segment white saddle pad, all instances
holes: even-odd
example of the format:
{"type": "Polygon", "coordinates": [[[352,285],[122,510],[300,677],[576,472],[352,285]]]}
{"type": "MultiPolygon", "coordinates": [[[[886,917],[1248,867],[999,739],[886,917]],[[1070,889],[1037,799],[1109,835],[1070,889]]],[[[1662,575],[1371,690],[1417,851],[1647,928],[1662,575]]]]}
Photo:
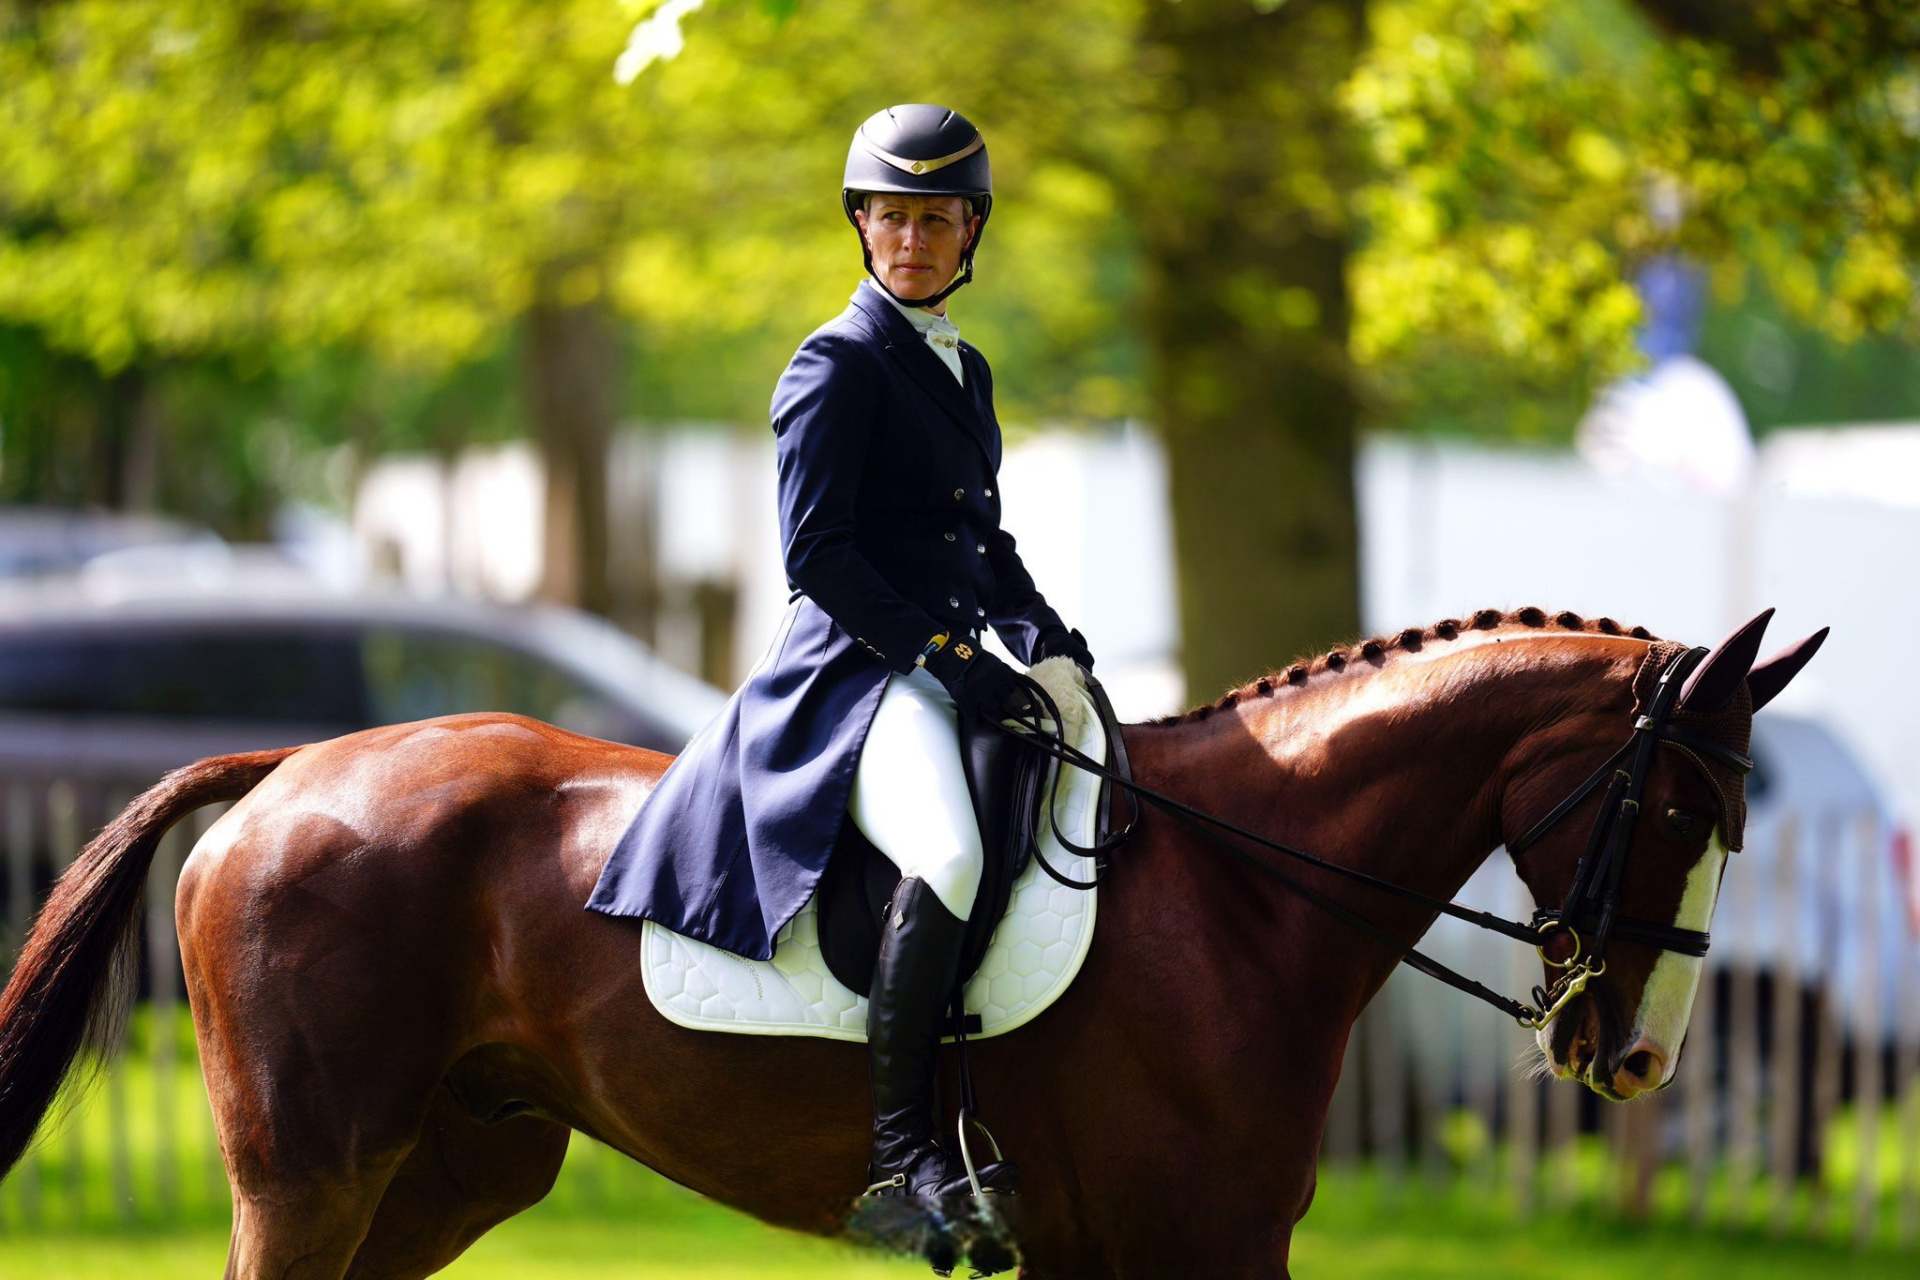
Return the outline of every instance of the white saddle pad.
{"type": "MultiPolygon", "coordinates": [[[[644,987],[654,1006],[670,1021],[689,1028],[750,1034],[815,1036],[850,1041],[865,1041],[867,1002],[833,977],[820,952],[816,906],[811,900],[777,935],[771,961],[751,961],[645,921],[641,949],[644,987]]],[[[965,994],[965,1011],[981,1016],[980,1038],[1004,1033],[1031,1021],[1064,991],[1083,963],[1094,929],[1096,894],[1059,885],[1034,862],[1017,879],[1007,912],[965,994]]],[[[1059,829],[1078,845],[1089,845],[1096,834],[1098,780],[1080,769],[1066,768],[1055,807],[1059,829]]],[[[1085,695],[1076,689],[1067,695],[1080,701],[1084,715],[1066,714],[1080,750],[1105,763],[1105,737],[1085,695]]],[[[1073,879],[1086,880],[1093,874],[1093,860],[1066,853],[1049,827],[1041,833],[1041,847],[1051,864],[1073,879]]],[[[1066,691],[1048,685],[1057,703],[1066,691]]]]}

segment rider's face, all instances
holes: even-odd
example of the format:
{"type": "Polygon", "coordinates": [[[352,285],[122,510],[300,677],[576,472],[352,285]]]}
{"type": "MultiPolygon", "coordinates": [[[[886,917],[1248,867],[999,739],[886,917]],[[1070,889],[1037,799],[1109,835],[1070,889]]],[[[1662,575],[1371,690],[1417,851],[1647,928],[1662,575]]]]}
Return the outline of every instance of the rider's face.
{"type": "MultiPolygon", "coordinates": [[[[922,196],[881,193],[868,198],[866,207],[855,214],[872,256],[874,273],[898,297],[906,301],[929,297],[945,287],[959,271],[963,251],[980,224],[979,217],[967,218],[965,201],[956,196],[922,196]]],[[[934,309],[944,313],[944,303],[934,309]]]]}

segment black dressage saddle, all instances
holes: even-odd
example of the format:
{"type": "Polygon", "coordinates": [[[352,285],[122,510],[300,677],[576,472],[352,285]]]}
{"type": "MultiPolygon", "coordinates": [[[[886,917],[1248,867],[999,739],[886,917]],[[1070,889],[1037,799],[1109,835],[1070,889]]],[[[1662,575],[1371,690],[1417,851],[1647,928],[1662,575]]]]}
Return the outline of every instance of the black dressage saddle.
{"type": "MultiPolygon", "coordinates": [[[[985,858],[981,884],[965,937],[960,971],[962,983],[975,972],[1010,901],[1013,887],[1032,854],[1033,842],[1049,794],[1052,760],[1043,752],[963,714],[958,727],[971,798],[982,837],[985,858]]],[[[862,834],[850,816],[846,818],[816,895],[821,952],[830,971],[847,988],[865,997],[870,991],[886,908],[901,878],[898,867],[862,834]]],[[[966,1033],[979,1030],[979,1015],[967,1015],[966,1033]]]]}

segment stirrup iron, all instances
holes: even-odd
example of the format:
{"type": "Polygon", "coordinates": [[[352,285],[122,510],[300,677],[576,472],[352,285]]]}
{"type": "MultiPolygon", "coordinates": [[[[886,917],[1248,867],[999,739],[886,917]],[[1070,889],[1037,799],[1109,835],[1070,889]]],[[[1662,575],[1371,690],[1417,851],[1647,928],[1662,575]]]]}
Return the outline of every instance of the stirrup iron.
{"type": "Polygon", "coordinates": [[[986,1138],[992,1150],[992,1158],[996,1163],[1005,1160],[996,1139],[971,1109],[962,1107],[955,1127],[962,1161],[972,1194],[977,1198],[988,1194],[981,1184],[967,1138],[967,1131],[969,1124],[977,1128],[986,1138]]]}

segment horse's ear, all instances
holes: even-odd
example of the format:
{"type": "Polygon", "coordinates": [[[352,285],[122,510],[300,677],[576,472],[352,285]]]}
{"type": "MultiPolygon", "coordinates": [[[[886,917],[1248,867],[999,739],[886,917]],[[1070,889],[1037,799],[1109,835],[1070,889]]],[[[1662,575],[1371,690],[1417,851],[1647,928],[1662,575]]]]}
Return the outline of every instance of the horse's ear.
{"type": "Polygon", "coordinates": [[[1768,608],[1734,631],[1708,654],[1683,685],[1678,704],[1680,710],[1698,713],[1710,713],[1723,707],[1732,697],[1752,666],[1774,609],[1768,608]]]}
{"type": "Polygon", "coordinates": [[[1787,647],[1756,665],[1748,674],[1747,679],[1756,712],[1774,698],[1798,673],[1818,650],[1831,630],[1824,627],[1815,633],[1787,647]]]}

